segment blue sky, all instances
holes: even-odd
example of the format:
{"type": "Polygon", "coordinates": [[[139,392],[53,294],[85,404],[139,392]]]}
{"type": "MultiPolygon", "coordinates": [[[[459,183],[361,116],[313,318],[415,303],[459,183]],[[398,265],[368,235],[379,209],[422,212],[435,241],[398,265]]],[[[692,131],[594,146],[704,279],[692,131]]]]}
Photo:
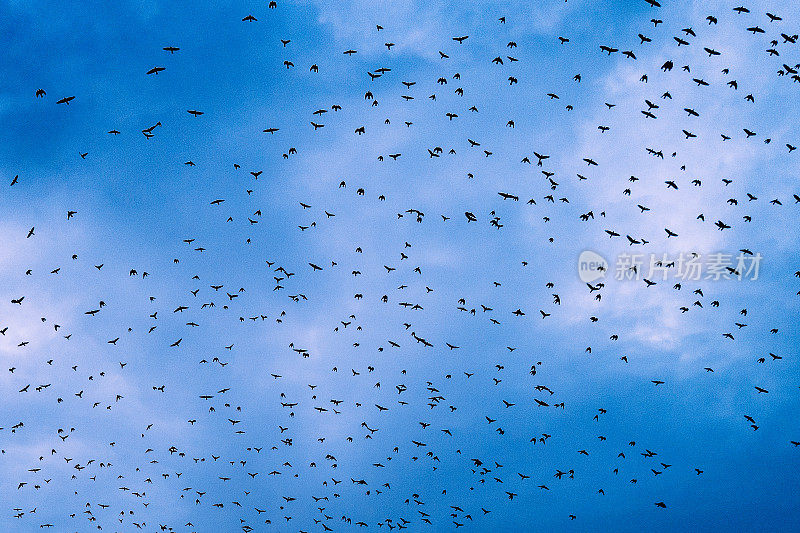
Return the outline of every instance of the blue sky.
{"type": "Polygon", "coordinates": [[[800,463],[798,364],[797,155],[785,145],[800,146],[796,81],[776,73],[799,62],[795,44],[800,8],[754,1],[739,15],[731,2],[542,2],[532,6],[500,2],[355,2],[201,3],[91,3],[80,9],[54,2],[0,3],[0,236],[0,381],[5,400],[0,408],[0,528],[10,531],[146,530],[203,531],[350,531],[406,524],[411,531],[488,530],[791,530],[800,527],[795,471],[800,463]],[[739,253],[742,248],[762,255],[758,280],[642,282],[613,280],[613,262],[621,254],[739,253]],[[601,290],[592,292],[578,276],[577,258],[584,249],[599,253],[612,265],[601,290]],[[648,242],[630,247],[625,235],[648,242]]]}

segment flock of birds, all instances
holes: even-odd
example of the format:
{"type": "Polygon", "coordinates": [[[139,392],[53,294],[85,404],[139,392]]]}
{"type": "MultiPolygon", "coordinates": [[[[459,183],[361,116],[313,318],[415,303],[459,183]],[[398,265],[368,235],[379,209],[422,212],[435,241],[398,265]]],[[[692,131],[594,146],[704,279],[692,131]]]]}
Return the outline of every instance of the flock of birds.
{"type": "MultiPolygon", "coordinates": [[[[542,255],[563,243],[556,226],[590,235],[599,250],[609,244],[651,251],[685,238],[668,217],[653,234],[642,221],[655,216],[637,189],[648,175],[614,177],[615,204],[593,201],[593,174],[612,164],[599,153],[579,156],[577,177],[560,172],[553,160],[557,146],[539,146],[530,138],[505,147],[465,125],[495,98],[513,98],[526,84],[517,67],[537,51],[506,37],[507,17],[491,15],[496,51],[487,55],[497,90],[471,85],[469,70],[454,71],[447,65],[470,47],[473,35],[455,34],[445,48],[433,50],[428,77],[407,80],[392,58],[405,44],[385,37],[399,21],[384,21],[368,30],[387,65],[369,70],[352,98],[265,125],[258,134],[283,147],[264,154],[264,169],[248,168],[233,160],[209,171],[231,175],[228,193],[210,196],[198,189],[197,209],[237,236],[235,243],[212,243],[215,229],[171,237],[182,248],[162,263],[124,265],[112,255],[90,259],[77,249],[48,271],[25,264],[42,233],[58,234],[61,225],[80,224],[88,208],[76,204],[57,222],[39,221],[24,230],[24,252],[13,259],[17,278],[5,280],[9,289],[71,271],[95,287],[99,297],[75,316],[61,308],[22,325],[25,308],[38,305],[36,292],[14,294],[0,306],[0,340],[7,366],[2,387],[15,405],[34,405],[37,414],[0,421],[1,461],[13,465],[4,500],[14,528],[65,531],[301,531],[489,529],[501,516],[510,525],[520,508],[547,502],[550,492],[564,499],[600,498],[620,484],[642,485],[656,518],[678,503],[659,496],[659,485],[704,478],[706,465],[681,463],[653,444],[657,437],[610,430],[603,420],[614,412],[599,394],[590,408],[572,408],[545,345],[531,351],[517,347],[508,327],[541,328],[564,320],[561,336],[571,327],[567,315],[598,329],[606,322],[599,306],[617,288],[609,279],[581,285],[574,297],[563,279],[534,279],[535,299],[510,284],[531,270],[530,259],[515,263],[518,275],[501,265],[484,265],[494,279],[486,288],[468,280],[428,275],[425,256],[426,231],[439,236],[485,226],[494,233],[470,246],[485,246],[521,220],[520,211],[534,213],[542,255]],[[377,190],[368,176],[339,176],[321,193],[283,195],[287,210],[296,216],[283,240],[313,239],[316,231],[340,232],[335,247],[313,249],[306,257],[267,255],[256,244],[269,236],[262,202],[273,190],[271,171],[304,154],[287,131],[300,131],[313,142],[346,118],[356,124],[346,145],[373,168],[408,162],[421,171],[479,155],[483,166],[505,156],[528,178],[465,210],[433,213],[418,192],[403,199],[377,190]],[[395,127],[412,136],[422,119],[421,113],[455,138],[454,142],[393,149],[390,136],[382,153],[359,152],[361,139],[395,127]],[[171,376],[189,384],[177,394],[136,356],[145,349],[189,362],[198,378],[171,376]],[[341,275],[346,298],[323,310],[326,330],[312,338],[286,331],[290,322],[301,324],[320,301],[330,301],[326,276],[341,275]],[[255,256],[262,269],[231,279],[208,279],[187,265],[235,261],[255,256]],[[293,335],[280,354],[264,354],[239,339],[293,335]],[[60,354],[71,345],[84,345],[98,357],[90,369],[60,354]],[[361,241],[367,224],[386,229],[379,247],[361,241]],[[72,444],[113,429],[114,436],[101,447],[72,444]],[[384,100],[400,89],[399,112],[384,117],[384,100]],[[116,312],[113,331],[97,332],[92,322],[116,312]],[[633,210],[636,222],[615,226],[613,210],[633,210]],[[526,469],[522,458],[538,454],[547,466],[526,469]],[[21,446],[35,426],[49,437],[21,446]],[[561,432],[570,418],[580,417],[578,433],[561,432]],[[103,294],[102,287],[121,283],[123,295],[103,294]],[[256,383],[260,394],[256,405],[243,393],[256,383]],[[454,325],[466,319],[474,333],[462,336],[454,325]],[[377,340],[369,331],[377,327],[394,332],[377,340]],[[122,379],[136,385],[124,393],[113,384],[122,379]],[[575,484],[592,471],[593,489],[575,484]],[[157,279],[171,280],[169,290],[158,293],[157,279]],[[180,421],[170,413],[192,413],[180,421]]],[[[666,11],[657,0],[645,0],[654,16],[635,33],[579,51],[599,64],[620,57],[633,62],[657,44],[704,50],[704,63],[682,65],[665,56],[656,69],[641,65],[641,90],[660,79],[676,88],[646,97],[633,112],[642,131],[667,116],[679,121],[679,141],[662,147],[640,146],[633,131],[630,150],[646,150],[655,165],[672,165],[658,201],[670,203],[678,190],[719,191],[748,177],[732,177],[718,183],[703,181],[699,163],[688,169],[682,154],[689,143],[706,143],[722,153],[736,141],[756,142],[774,158],[793,158],[800,141],[784,131],[767,138],[748,123],[704,137],[703,109],[711,91],[740,93],[742,107],[759,101],[758,83],[738,76],[726,63],[726,42],[706,42],[703,27],[686,27],[675,35],[661,32],[666,11]],[[707,81],[699,72],[711,65],[725,81],[707,81]]],[[[767,386],[769,373],[782,373],[792,355],[773,348],[787,327],[785,322],[761,326],[762,302],[734,310],[739,319],[727,324],[709,314],[732,305],[714,285],[645,279],[629,282],[642,292],[668,287],[687,320],[712,322],[721,342],[734,342],[745,333],[757,352],[753,360],[763,380],[752,384],[753,411],[736,413],[743,431],[759,431],[758,401],[777,394],[767,386]]],[[[777,11],[767,13],[738,6],[705,17],[708,27],[726,23],[760,44],[772,84],[800,84],[796,33],[777,11]]],[[[724,215],[697,214],[692,223],[708,234],[734,235],[770,210],[796,223],[800,193],[754,189],[707,208],[724,215]]],[[[559,72],[563,86],[532,98],[549,114],[573,121],[587,75],[559,72]]],[[[625,328],[607,331],[569,357],[608,357],[608,366],[630,364],[634,356],[616,348],[632,336],[625,328]]],[[[285,36],[268,43],[287,57],[270,75],[278,79],[301,69],[316,75],[328,61],[302,65],[294,56],[290,27],[285,36]]],[[[166,118],[127,132],[109,119],[108,137],[139,136],[143,144],[169,139],[166,118]]],[[[158,84],[186,52],[181,43],[165,43],[156,64],[141,75],[158,84]]],[[[55,87],[34,87],[30,98],[79,113],[83,94],[58,94],[55,87]]],[[[257,27],[276,10],[292,8],[271,1],[264,10],[241,16],[244,32],[257,27]]],[[[35,187],[36,177],[19,174],[9,178],[4,196],[35,187]]],[[[600,109],[609,116],[595,134],[605,137],[622,105],[607,101],[600,109]]],[[[638,386],[668,391],[669,379],[656,374],[638,386]]],[[[523,111],[495,121],[505,133],[517,128],[523,111]]],[[[200,155],[164,164],[203,169],[200,155]]],[[[210,113],[189,104],[186,120],[206,121],[210,113]]],[[[797,427],[775,446],[800,447],[797,427]]],[[[575,45],[574,35],[550,37],[564,51],[575,45]]],[[[800,277],[800,270],[773,273],[784,284],[800,277]]],[[[580,528],[581,514],[577,509],[559,518],[580,528]]],[[[462,176],[469,183],[492,180],[475,170],[462,176]]],[[[355,46],[336,52],[356,61],[360,52],[355,46]]],[[[697,372],[720,375],[709,363],[698,363],[697,372]]],[[[75,155],[89,165],[95,153],[81,150],[75,155]]],[[[741,254],[764,253],[742,242],[741,254]]],[[[575,280],[578,274],[571,267],[561,278],[575,280]]]]}

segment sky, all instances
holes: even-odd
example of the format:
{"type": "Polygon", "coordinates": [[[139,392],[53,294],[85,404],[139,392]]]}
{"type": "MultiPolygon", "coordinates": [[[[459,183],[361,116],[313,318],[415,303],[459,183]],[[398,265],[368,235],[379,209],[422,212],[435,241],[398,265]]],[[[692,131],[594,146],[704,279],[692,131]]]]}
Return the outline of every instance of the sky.
{"type": "Polygon", "coordinates": [[[411,531],[560,531],[791,530],[800,528],[798,339],[798,145],[798,31],[800,6],[768,1],[743,4],[720,1],[543,2],[279,1],[274,9],[266,2],[89,2],[80,9],[57,2],[0,2],[0,388],[0,529],[7,531],[342,531],[405,528],[411,531]],[[680,279],[678,266],[648,274],[651,256],[666,263],[699,254],[705,269],[715,253],[759,259],[757,276],[680,279]],[[598,254],[609,267],[587,286],[577,262],[584,250],[598,254]],[[642,254],[638,273],[617,267],[629,254],[642,254]]]}

